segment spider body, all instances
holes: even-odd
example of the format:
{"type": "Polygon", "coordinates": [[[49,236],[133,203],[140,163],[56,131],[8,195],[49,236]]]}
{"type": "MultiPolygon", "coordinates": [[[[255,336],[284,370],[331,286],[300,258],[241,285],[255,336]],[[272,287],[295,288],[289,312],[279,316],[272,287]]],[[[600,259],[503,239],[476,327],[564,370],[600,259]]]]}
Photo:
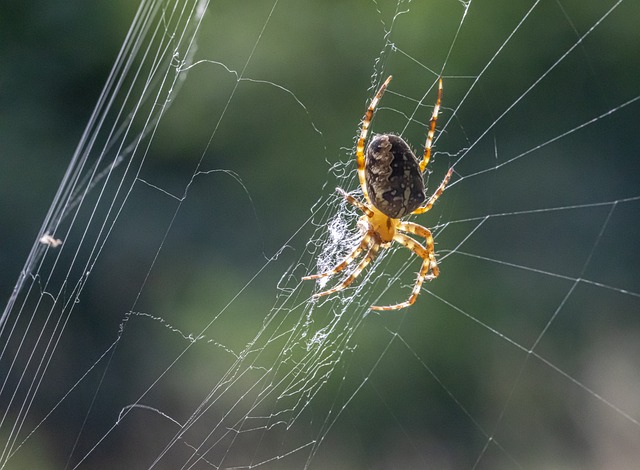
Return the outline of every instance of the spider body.
{"type": "Polygon", "coordinates": [[[347,201],[364,213],[357,222],[363,236],[360,243],[343,261],[329,271],[304,277],[304,280],[323,278],[340,272],[346,268],[366,249],[365,256],[350,274],[338,285],[328,290],[314,294],[314,297],[329,295],[348,287],[375,257],[381,248],[389,248],[394,241],[404,246],[423,260],[411,294],[407,301],[389,306],[371,306],[375,310],[396,310],[412,305],[418,296],[424,281],[436,278],[439,274],[432,234],[428,229],[415,223],[404,221],[400,218],[413,214],[422,214],[430,209],[443,192],[453,172],[452,167],[433,195],[427,201],[422,175],[429,161],[442,94],[442,80],[439,81],[438,95],[429,126],[423,159],[419,161],[403,138],[393,134],[376,135],[371,140],[365,152],[365,144],[368,131],[375,109],[392,77],[390,75],[379,89],[366,111],[356,149],[357,171],[365,202],[360,202],[340,188],[336,189],[347,201]],[[425,240],[424,246],[407,234],[417,235],[425,240]]]}
{"type": "Polygon", "coordinates": [[[393,219],[398,219],[412,212],[423,204],[426,199],[425,188],[418,160],[405,141],[397,135],[384,134],[373,136],[367,148],[365,160],[365,179],[368,193],[372,204],[384,214],[393,219]]]}

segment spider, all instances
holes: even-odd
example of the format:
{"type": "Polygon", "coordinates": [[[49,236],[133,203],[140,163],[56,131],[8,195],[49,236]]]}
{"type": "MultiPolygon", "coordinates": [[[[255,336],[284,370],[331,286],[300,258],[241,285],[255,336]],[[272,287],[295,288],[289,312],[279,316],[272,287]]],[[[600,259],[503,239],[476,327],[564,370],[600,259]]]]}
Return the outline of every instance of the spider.
{"type": "Polygon", "coordinates": [[[410,297],[405,302],[386,306],[370,306],[374,310],[393,310],[405,308],[413,304],[419,295],[423,282],[438,277],[439,271],[434,251],[434,241],[430,230],[418,224],[401,220],[404,216],[428,212],[443,192],[453,173],[452,167],[433,195],[427,201],[422,174],[425,170],[429,161],[442,94],[442,79],[439,80],[438,95],[429,126],[423,158],[419,161],[401,136],[390,134],[374,135],[368,145],[365,153],[365,144],[369,127],[376,107],[392,78],[388,76],[372,100],[364,117],[356,150],[357,171],[365,202],[360,202],[340,188],[335,188],[347,201],[362,212],[358,225],[363,235],[359,244],[344,260],[329,271],[303,277],[303,281],[331,276],[340,272],[348,266],[366,249],[366,254],[349,276],[336,286],[313,296],[317,297],[329,295],[348,287],[376,256],[381,248],[389,248],[394,241],[406,247],[423,260],[410,297]],[[412,234],[425,239],[425,246],[406,234],[412,234]]]}

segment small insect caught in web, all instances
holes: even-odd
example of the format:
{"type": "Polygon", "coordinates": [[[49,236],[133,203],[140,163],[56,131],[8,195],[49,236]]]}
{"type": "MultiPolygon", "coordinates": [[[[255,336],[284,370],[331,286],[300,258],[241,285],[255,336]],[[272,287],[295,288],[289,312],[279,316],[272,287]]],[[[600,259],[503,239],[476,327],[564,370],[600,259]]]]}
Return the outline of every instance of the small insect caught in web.
{"type": "Polygon", "coordinates": [[[371,102],[364,117],[356,150],[357,173],[365,201],[361,202],[340,188],[335,188],[347,201],[363,213],[358,223],[362,230],[363,236],[358,245],[344,260],[329,271],[303,277],[305,281],[332,276],[344,270],[364,251],[364,258],[342,282],[333,288],[314,294],[314,298],[329,295],[348,287],[377,255],[380,249],[389,248],[394,241],[404,246],[423,260],[410,297],[405,302],[384,306],[370,306],[374,310],[394,310],[408,307],[416,301],[425,280],[435,279],[439,274],[432,233],[429,229],[413,222],[403,221],[403,217],[425,213],[430,210],[444,191],[453,173],[451,167],[437,189],[427,200],[423,178],[423,174],[429,162],[442,95],[442,78],[438,83],[438,93],[429,126],[423,157],[419,161],[403,138],[394,134],[374,135],[365,148],[368,131],[376,107],[393,77],[389,76],[382,85],[371,102]],[[407,234],[412,234],[425,239],[424,245],[407,234]]]}
{"type": "Polygon", "coordinates": [[[47,245],[53,248],[57,248],[59,246],[63,243],[62,240],[54,238],[54,237],[47,233],[46,232],[38,241],[43,244],[47,245]]]}

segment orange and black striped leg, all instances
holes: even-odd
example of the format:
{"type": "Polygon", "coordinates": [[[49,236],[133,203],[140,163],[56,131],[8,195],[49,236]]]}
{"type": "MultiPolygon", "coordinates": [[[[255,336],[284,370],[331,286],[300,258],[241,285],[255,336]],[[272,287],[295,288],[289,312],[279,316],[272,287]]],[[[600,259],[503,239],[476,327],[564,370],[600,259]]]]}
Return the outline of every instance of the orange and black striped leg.
{"type": "MultiPolygon", "coordinates": [[[[429,280],[438,277],[439,271],[435,255],[435,243],[431,231],[424,227],[418,224],[410,222],[401,222],[398,226],[398,230],[416,235],[425,239],[425,247],[429,260],[429,269],[432,273],[428,276],[429,280]]],[[[415,253],[422,257],[420,253],[415,253]]]]}
{"type": "MultiPolygon", "coordinates": [[[[367,233],[360,242],[359,246],[354,249],[345,259],[331,270],[326,272],[313,275],[306,276],[301,279],[303,280],[312,280],[330,276],[334,274],[338,273],[345,269],[363,250],[369,247],[371,239],[371,234],[367,233]]],[[[315,294],[316,296],[321,294],[315,294]]]]}
{"type": "Polygon", "coordinates": [[[356,207],[369,217],[373,217],[374,214],[372,210],[368,207],[357,200],[352,196],[340,188],[336,188],[336,191],[340,194],[351,204],[356,207]]]}
{"type": "Polygon", "coordinates": [[[450,168],[444,179],[434,194],[430,197],[425,206],[422,206],[412,212],[412,214],[421,214],[430,210],[433,206],[437,199],[440,197],[449,181],[451,177],[453,172],[453,168],[450,168]]]}
{"type": "Polygon", "coordinates": [[[357,143],[356,151],[357,169],[360,184],[365,198],[368,203],[370,201],[366,187],[365,172],[365,145],[369,127],[376,107],[393,76],[389,76],[382,85],[371,102],[367,110],[363,120],[359,139],[357,143]]]}
{"type": "MultiPolygon", "coordinates": [[[[374,241],[370,247],[366,255],[360,263],[355,269],[343,282],[329,290],[314,294],[313,297],[317,297],[329,295],[342,290],[350,285],[366,267],[372,260],[376,257],[380,247],[378,243],[374,241]]],[[[370,234],[366,235],[371,238],[370,234]]]]}
{"type": "Polygon", "coordinates": [[[407,301],[393,305],[383,306],[372,306],[371,310],[397,310],[411,306],[417,298],[420,292],[423,282],[427,278],[427,274],[431,271],[430,279],[437,276],[438,272],[435,264],[435,256],[432,259],[431,252],[419,243],[403,233],[396,233],[393,240],[400,243],[412,251],[418,256],[423,259],[423,261],[411,294],[407,301]]]}
{"type": "Polygon", "coordinates": [[[432,115],[429,126],[423,159],[420,163],[420,168],[421,172],[424,172],[429,162],[434,138],[437,119],[440,108],[441,101],[442,95],[442,80],[440,77],[439,81],[437,101],[434,107],[432,115]]]}
{"type": "Polygon", "coordinates": [[[423,226],[409,222],[403,222],[398,225],[398,230],[416,235],[425,238],[426,243],[426,247],[422,245],[408,236],[398,232],[394,237],[394,241],[400,243],[412,251],[418,256],[423,259],[423,261],[411,294],[408,300],[398,304],[386,306],[372,306],[372,310],[395,310],[405,308],[413,304],[418,296],[425,280],[431,280],[439,276],[439,270],[435,256],[435,244],[431,232],[423,226]]]}

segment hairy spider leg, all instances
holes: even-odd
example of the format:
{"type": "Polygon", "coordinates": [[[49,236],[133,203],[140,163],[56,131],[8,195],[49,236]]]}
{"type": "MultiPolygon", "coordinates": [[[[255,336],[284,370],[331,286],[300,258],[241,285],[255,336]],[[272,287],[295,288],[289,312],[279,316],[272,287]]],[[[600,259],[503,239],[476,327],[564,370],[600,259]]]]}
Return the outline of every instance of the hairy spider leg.
{"type": "MultiPolygon", "coordinates": [[[[330,270],[326,272],[303,277],[302,280],[312,280],[330,276],[334,274],[338,273],[346,268],[364,249],[368,248],[371,240],[371,234],[367,233],[360,242],[359,246],[354,249],[343,261],[336,266],[330,270]]],[[[326,292],[321,294],[315,294],[316,296],[321,295],[326,295],[326,292]]]]}
{"type": "MultiPolygon", "coordinates": [[[[314,297],[326,296],[344,289],[350,285],[376,256],[381,248],[388,248],[392,240],[406,247],[423,260],[411,294],[407,301],[398,304],[385,306],[372,306],[371,310],[395,310],[404,308],[413,304],[417,298],[425,281],[438,277],[439,271],[436,259],[434,242],[431,232],[421,225],[390,218],[371,205],[366,185],[365,171],[366,167],[365,145],[370,124],[376,108],[392,78],[390,75],[382,85],[372,100],[363,119],[360,136],[357,144],[356,153],[358,176],[366,202],[360,202],[340,188],[335,188],[347,201],[364,213],[358,224],[365,233],[358,246],[340,263],[332,269],[324,273],[306,276],[301,279],[306,280],[322,278],[341,272],[348,266],[367,248],[367,253],[353,271],[338,285],[328,290],[314,294],[314,297]],[[425,239],[425,246],[404,233],[414,234],[425,239]]],[[[429,162],[442,95],[442,79],[440,79],[437,99],[430,122],[423,159],[419,164],[420,171],[424,172],[429,162]]],[[[426,205],[417,208],[411,214],[420,214],[429,211],[443,192],[453,173],[453,168],[450,168],[437,190],[428,200],[426,205]]]]}
{"type": "Polygon", "coordinates": [[[411,222],[401,222],[397,229],[407,233],[413,234],[425,239],[426,244],[425,248],[427,252],[430,262],[430,268],[431,274],[430,279],[438,277],[439,271],[435,255],[435,243],[431,231],[424,226],[411,222]]]}
{"type": "Polygon", "coordinates": [[[371,202],[366,188],[365,169],[365,145],[369,126],[372,120],[375,108],[380,100],[393,76],[389,76],[381,86],[374,98],[372,100],[367,110],[363,120],[359,139],[357,143],[356,151],[357,169],[360,184],[365,198],[367,202],[371,202]]]}
{"type": "Polygon", "coordinates": [[[375,239],[375,232],[369,232],[364,238],[373,239],[373,242],[364,258],[354,270],[343,282],[329,290],[314,294],[313,297],[317,298],[317,297],[329,295],[342,290],[350,285],[366,267],[377,255],[381,244],[375,239]]]}
{"type": "Polygon", "coordinates": [[[435,106],[434,107],[432,116],[430,121],[425,148],[425,152],[422,160],[419,166],[421,172],[424,172],[427,166],[430,159],[432,146],[435,133],[436,123],[440,108],[443,87],[442,83],[442,79],[440,77],[439,81],[438,94],[435,106]]]}
{"type": "Polygon", "coordinates": [[[434,194],[428,200],[426,205],[420,207],[413,211],[412,214],[421,214],[428,211],[432,208],[434,204],[443,192],[451,177],[453,172],[453,168],[450,168],[448,172],[438,188],[434,194]]]}
{"type": "Polygon", "coordinates": [[[405,222],[398,225],[398,230],[414,234],[425,238],[426,242],[426,248],[410,237],[402,233],[396,233],[393,240],[406,247],[423,259],[423,262],[410,296],[407,301],[393,305],[383,306],[371,306],[371,310],[397,310],[411,306],[416,300],[420,292],[425,279],[433,279],[439,276],[439,271],[434,252],[434,241],[431,232],[423,226],[409,222],[405,222]]]}
{"type": "Polygon", "coordinates": [[[336,188],[336,191],[340,194],[351,204],[360,210],[370,218],[374,216],[373,210],[366,206],[342,189],[340,188],[336,188]]]}

